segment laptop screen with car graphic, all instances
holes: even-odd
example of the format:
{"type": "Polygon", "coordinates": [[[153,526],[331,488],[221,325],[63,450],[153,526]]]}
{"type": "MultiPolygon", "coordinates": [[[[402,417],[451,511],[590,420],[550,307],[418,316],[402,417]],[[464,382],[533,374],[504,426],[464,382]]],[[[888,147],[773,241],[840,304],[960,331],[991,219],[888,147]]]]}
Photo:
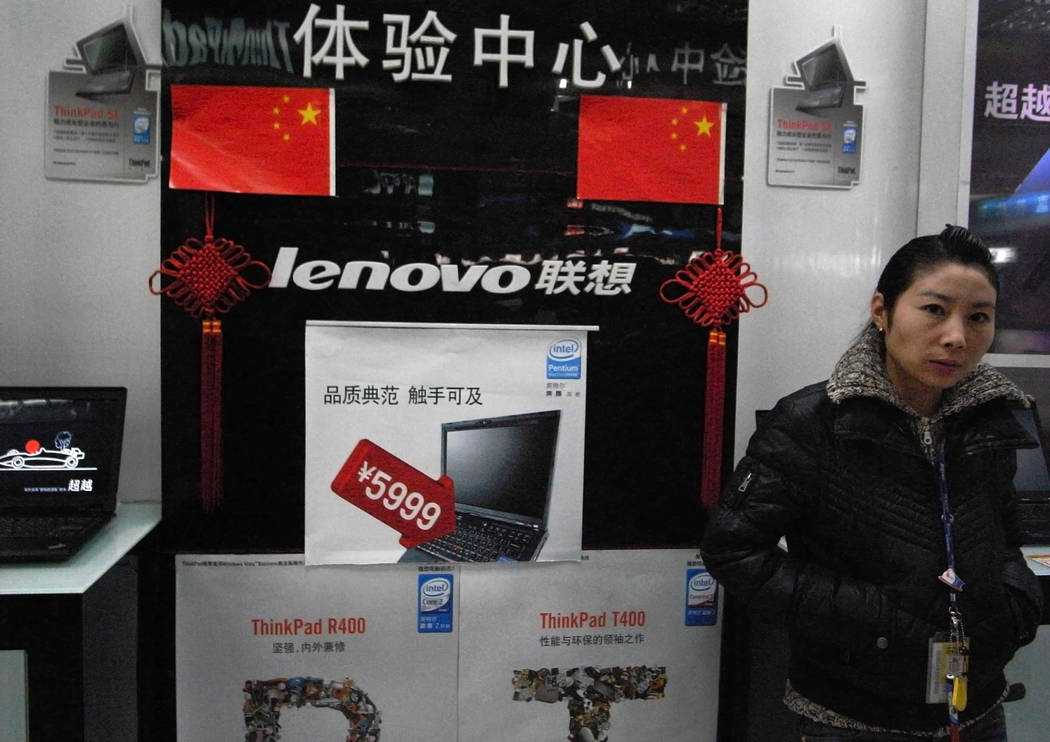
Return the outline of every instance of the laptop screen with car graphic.
{"type": "Polygon", "coordinates": [[[127,391],[122,387],[0,387],[0,561],[66,560],[110,519],[115,513],[127,391]]]}

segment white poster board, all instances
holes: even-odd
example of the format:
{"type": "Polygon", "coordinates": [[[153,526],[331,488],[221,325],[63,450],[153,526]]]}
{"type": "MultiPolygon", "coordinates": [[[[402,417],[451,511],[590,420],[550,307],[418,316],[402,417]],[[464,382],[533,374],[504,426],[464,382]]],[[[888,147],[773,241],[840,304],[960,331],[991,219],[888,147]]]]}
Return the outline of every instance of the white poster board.
{"type": "Polygon", "coordinates": [[[717,588],[694,551],[684,550],[584,551],[582,562],[502,568],[477,564],[461,572],[460,739],[509,742],[631,740],[700,742],[716,740],[721,632],[717,588]]]}
{"type": "Polygon", "coordinates": [[[540,548],[529,557],[502,553],[479,561],[529,561],[578,560],[581,549],[587,332],[595,327],[317,322],[307,322],[305,344],[305,551],[308,564],[388,563],[411,558],[417,561],[446,561],[423,554],[404,538],[406,528],[428,540],[465,505],[476,514],[518,516],[542,529],[540,548]],[[556,416],[545,442],[546,455],[518,439],[493,441],[489,432],[532,423],[535,415],[556,416]],[[468,451],[470,463],[448,461],[450,481],[438,488],[444,468],[446,434],[449,425],[468,426],[478,436],[468,451]],[[350,461],[363,445],[424,482],[417,488],[368,456],[350,461]],[[357,488],[355,497],[334,485],[337,476],[345,476],[345,486],[357,488]],[[495,484],[496,474],[517,473],[495,484]]]}
{"type": "Polygon", "coordinates": [[[146,64],[129,15],[92,32],[77,41],[74,47],[75,56],[66,60],[65,69],[48,73],[44,175],[51,179],[83,181],[145,182],[159,174],[160,96],[160,69],[146,64]]]}
{"type": "Polygon", "coordinates": [[[456,573],[428,567],[305,567],[302,555],[241,555],[180,555],[176,557],[176,692],[178,741],[183,742],[254,739],[269,740],[278,723],[282,742],[343,742],[352,731],[359,742],[382,740],[456,739],[455,715],[458,638],[454,625],[456,573]]]}
{"type": "Polygon", "coordinates": [[[866,83],[853,78],[841,41],[837,35],[792,63],[797,74],[785,77],[785,87],[773,88],[770,93],[770,117],[768,131],[767,183],[772,186],[851,188],[860,183],[861,152],[863,125],[863,107],[855,101],[857,94],[866,88],[866,83]]]}

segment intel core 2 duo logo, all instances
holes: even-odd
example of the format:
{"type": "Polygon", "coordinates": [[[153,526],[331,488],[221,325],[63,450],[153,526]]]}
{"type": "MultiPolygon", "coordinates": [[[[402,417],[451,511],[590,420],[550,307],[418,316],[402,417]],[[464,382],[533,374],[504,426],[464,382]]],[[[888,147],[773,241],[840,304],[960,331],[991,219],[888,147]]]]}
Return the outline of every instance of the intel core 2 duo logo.
{"type": "Polygon", "coordinates": [[[434,577],[427,580],[420,585],[420,610],[426,612],[436,611],[444,607],[452,599],[451,581],[446,577],[434,577]]]}
{"type": "Polygon", "coordinates": [[[418,575],[417,633],[450,633],[453,629],[453,574],[425,574],[418,575]]]}
{"type": "Polygon", "coordinates": [[[582,345],[579,340],[572,338],[565,338],[552,342],[548,347],[546,364],[547,370],[546,375],[548,379],[580,379],[582,364],[582,345]]]}

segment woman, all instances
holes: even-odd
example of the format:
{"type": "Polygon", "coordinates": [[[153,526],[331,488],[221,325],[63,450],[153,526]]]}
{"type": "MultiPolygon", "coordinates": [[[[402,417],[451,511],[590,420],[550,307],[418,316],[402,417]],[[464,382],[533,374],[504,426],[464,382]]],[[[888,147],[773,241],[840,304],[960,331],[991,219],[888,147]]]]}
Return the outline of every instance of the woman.
{"type": "Polygon", "coordinates": [[[780,401],[755,432],[704,535],[702,553],[710,573],[761,617],[786,621],[791,653],[785,702],[800,718],[801,740],[932,740],[999,741],[1007,739],[1001,703],[1008,689],[1002,670],[1017,648],[1033,640],[1042,610],[1042,590],[1019,550],[1012,514],[1015,449],[1036,444],[1014,419],[1009,406],[1029,404],[1025,395],[999,372],[979,362],[993,341],[998,280],[988,249],[966,229],[948,226],[941,234],[916,238],[897,251],[884,269],[870,304],[870,324],[838,362],[829,380],[803,388],[780,401]],[[932,639],[958,640],[944,652],[956,680],[939,677],[928,703],[927,675],[932,639]]]}

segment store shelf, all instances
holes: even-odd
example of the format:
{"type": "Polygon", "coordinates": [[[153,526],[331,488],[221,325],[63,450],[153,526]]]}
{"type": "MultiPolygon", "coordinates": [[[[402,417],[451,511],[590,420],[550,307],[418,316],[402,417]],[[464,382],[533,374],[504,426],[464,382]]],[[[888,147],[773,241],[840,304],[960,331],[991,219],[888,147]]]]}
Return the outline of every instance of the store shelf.
{"type": "Polygon", "coordinates": [[[1036,561],[1033,557],[1039,556],[1043,558],[1044,560],[1050,558],[1050,544],[1046,545],[1040,545],[1026,546],[1022,547],[1022,552],[1027,558],[1028,565],[1036,575],[1042,578],[1050,577],[1050,566],[1043,561],[1036,561]]]}

